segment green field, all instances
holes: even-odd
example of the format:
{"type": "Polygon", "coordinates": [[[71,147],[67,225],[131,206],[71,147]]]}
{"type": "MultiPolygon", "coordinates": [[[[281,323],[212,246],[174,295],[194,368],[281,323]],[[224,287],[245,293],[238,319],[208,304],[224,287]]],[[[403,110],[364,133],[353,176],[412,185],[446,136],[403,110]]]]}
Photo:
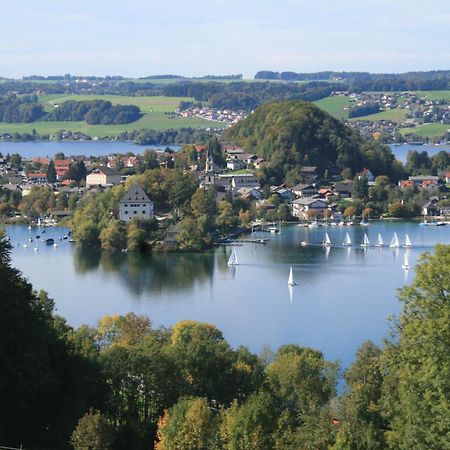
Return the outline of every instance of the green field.
{"type": "Polygon", "coordinates": [[[415,92],[419,97],[424,98],[424,97],[430,100],[445,100],[450,101],[450,90],[443,90],[439,91],[417,91],[415,92]]]}
{"type": "Polygon", "coordinates": [[[224,128],[224,124],[199,118],[171,118],[165,113],[174,111],[178,106],[181,100],[188,101],[193,99],[178,97],[140,97],[105,95],[44,95],[39,100],[48,112],[54,105],[69,100],[74,100],[78,101],[99,99],[108,100],[115,104],[134,105],[139,106],[143,114],[142,118],[133,123],[120,125],[90,125],[85,122],[56,122],[10,123],[0,122],[0,134],[7,133],[31,133],[34,128],[38,134],[53,134],[61,130],[84,133],[92,137],[104,137],[117,135],[125,131],[144,129],[164,130],[172,128],[176,129],[188,127],[199,128],[224,128]]]}
{"type": "Polygon", "coordinates": [[[369,121],[373,121],[390,120],[396,122],[400,122],[406,119],[407,113],[408,111],[404,109],[390,109],[392,110],[387,110],[377,113],[369,115],[350,119],[352,121],[365,120],[369,121]]]}
{"type": "Polygon", "coordinates": [[[442,124],[430,123],[431,124],[426,124],[411,128],[406,128],[400,129],[400,133],[404,135],[413,133],[419,136],[424,137],[439,137],[444,135],[450,129],[450,125],[446,124],[442,124]]]}
{"type": "Polygon", "coordinates": [[[349,97],[343,96],[330,96],[323,99],[314,102],[315,105],[324,110],[336,118],[340,119],[348,117],[348,111],[344,108],[348,107],[350,101],[349,97]]]}

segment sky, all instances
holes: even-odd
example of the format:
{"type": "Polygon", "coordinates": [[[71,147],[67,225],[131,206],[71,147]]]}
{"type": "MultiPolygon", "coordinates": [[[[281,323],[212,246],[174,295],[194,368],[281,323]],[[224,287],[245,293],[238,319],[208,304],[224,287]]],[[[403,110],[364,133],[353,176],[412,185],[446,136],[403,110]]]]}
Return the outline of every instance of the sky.
{"type": "Polygon", "coordinates": [[[140,77],[156,74],[177,74],[187,76],[201,76],[207,74],[241,74],[251,79],[258,70],[309,72],[325,70],[345,71],[398,72],[421,70],[450,69],[450,0],[187,0],[14,0],[3,0],[0,17],[0,76],[19,78],[24,75],[59,75],[67,73],[79,75],[122,75],[128,77],[140,77]]]}

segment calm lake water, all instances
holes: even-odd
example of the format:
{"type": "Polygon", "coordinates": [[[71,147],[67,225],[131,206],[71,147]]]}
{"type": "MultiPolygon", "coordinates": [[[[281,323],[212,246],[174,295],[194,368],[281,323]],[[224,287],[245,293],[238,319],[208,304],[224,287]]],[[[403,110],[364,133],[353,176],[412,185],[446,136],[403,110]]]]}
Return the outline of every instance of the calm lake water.
{"type": "Polygon", "coordinates": [[[232,247],[220,247],[203,254],[162,254],[144,257],[139,255],[81,250],[66,240],[59,240],[68,230],[61,228],[47,228],[44,237],[54,237],[60,246],[50,247],[35,239],[38,229],[28,230],[26,226],[7,226],[13,247],[13,265],[20,268],[36,289],[46,289],[55,300],[58,312],[75,327],[84,323],[94,325],[104,314],[124,314],[131,311],[149,316],[155,325],[170,326],[181,320],[192,319],[216,324],[232,346],[247,345],[253,352],[259,352],[265,343],[275,349],[282,344],[294,343],[319,349],[331,360],[340,359],[345,367],[353,360],[357,347],[369,338],[379,344],[388,333],[387,316],[400,313],[401,306],[396,297],[396,290],[413,279],[414,269],[405,272],[402,267],[405,250],[373,247],[363,250],[359,245],[366,231],[372,243],[379,231],[387,244],[396,231],[402,243],[406,232],[410,237],[414,247],[408,251],[410,266],[414,265],[419,255],[438,242],[450,244],[450,225],[441,227],[425,227],[412,223],[389,223],[373,222],[367,227],[333,227],[310,229],[290,225],[282,226],[282,234],[254,233],[259,237],[271,237],[267,245],[247,243],[234,247],[240,264],[232,270],[226,265],[232,247]],[[353,248],[324,248],[320,245],[326,230],[333,243],[340,246],[347,230],[355,244],[353,248]],[[298,286],[289,289],[286,281],[291,264],[298,286]],[[303,247],[299,244],[304,240],[316,245],[303,247]]]}
{"type": "MultiPolygon", "coordinates": [[[[63,141],[59,142],[51,141],[41,141],[39,142],[0,142],[0,151],[3,155],[17,153],[24,157],[53,157],[57,152],[62,152],[67,156],[74,156],[78,155],[91,156],[103,156],[115,153],[121,153],[132,152],[136,154],[142,153],[146,149],[163,149],[167,146],[143,145],[137,145],[130,142],[104,141],[63,141]]],[[[396,158],[405,163],[408,150],[425,151],[431,156],[441,151],[450,151],[450,146],[442,146],[424,145],[420,146],[406,144],[398,146],[391,146],[396,158]]],[[[177,152],[182,147],[173,144],[168,146],[177,152]]]]}
{"type": "Polygon", "coordinates": [[[57,152],[62,152],[67,156],[103,156],[116,153],[123,153],[132,152],[135,154],[140,154],[146,149],[164,149],[168,146],[175,151],[179,150],[181,146],[173,144],[166,146],[164,145],[137,145],[131,142],[107,141],[40,141],[36,142],[0,142],[0,151],[3,155],[17,153],[26,158],[41,156],[42,157],[53,157],[57,152]]]}

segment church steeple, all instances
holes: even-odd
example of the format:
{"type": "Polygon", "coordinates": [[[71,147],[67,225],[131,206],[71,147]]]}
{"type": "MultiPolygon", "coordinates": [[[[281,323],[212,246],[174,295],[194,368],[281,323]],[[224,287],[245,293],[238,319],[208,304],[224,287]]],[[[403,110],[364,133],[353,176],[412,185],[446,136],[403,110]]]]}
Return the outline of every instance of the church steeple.
{"type": "Polygon", "coordinates": [[[207,152],[205,168],[205,177],[204,184],[207,185],[214,185],[215,183],[214,163],[213,158],[211,146],[207,146],[207,152]]]}

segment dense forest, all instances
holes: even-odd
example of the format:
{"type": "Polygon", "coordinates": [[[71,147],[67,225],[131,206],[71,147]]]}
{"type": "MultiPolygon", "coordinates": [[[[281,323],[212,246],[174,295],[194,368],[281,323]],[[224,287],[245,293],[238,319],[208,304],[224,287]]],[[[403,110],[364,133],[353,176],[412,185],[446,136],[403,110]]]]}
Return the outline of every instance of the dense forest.
{"type": "Polygon", "coordinates": [[[34,122],[38,120],[49,121],[81,121],[85,120],[88,124],[105,124],[109,125],[130,123],[136,121],[142,116],[139,107],[132,105],[117,105],[113,106],[111,102],[102,100],[82,101],[67,101],[54,107],[53,111],[46,113],[42,105],[38,103],[38,99],[36,95],[24,95],[20,96],[12,94],[6,96],[0,97],[0,122],[17,123],[27,123],[34,122]]]}
{"type": "Polygon", "coordinates": [[[94,327],[82,326],[75,330],[54,312],[54,303],[45,292],[36,293],[20,273],[11,266],[9,241],[2,235],[0,243],[0,324],[2,331],[0,346],[0,396],[2,400],[0,415],[1,445],[35,450],[126,450],[156,449],[161,450],[260,450],[373,449],[412,450],[447,449],[449,428],[448,413],[450,369],[448,351],[450,344],[449,314],[450,270],[450,246],[437,245],[434,256],[427,254],[420,259],[413,284],[400,290],[403,311],[399,319],[390,323],[395,338],[386,342],[384,350],[369,342],[362,344],[353,363],[343,374],[346,389],[337,397],[337,383],[341,377],[338,364],[326,360],[319,351],[293,344],[280,347],[275,353],[266,348],[257,356],[244,347],[232,349],[215,325],[183,320],[170,329],[154,327],[148,318],[129,313],[123,316],[106,316],[94,327]]]}
{"type": "Polygon", "coordinates": [[[80,121],[84,120],[89,124],[93,125],[98,124],[110,125],[130,123],[136,121],[141,117],[140,108],[133,105],[115,105],[114,107],[110,101],[100,100],[94,100],[90,101],[67,101],[58,105],[49,113],[44,116],[41,120],[50,121],[80,121]]]}
{"type": "Polygon", "coordinates": [[[366,166],[375,175],[388,175],[391,180],[397,180],[403,173],[402,165],[397,161],[389,148],[376,142],[366,142],[350,129],[324,111],[310,103],[300,101],[269,102],[258,108],[253,114],[225,131],[222,136],[223,140],[233,142],[243,146],[247,151],[255,153],[269,162],[263,178],[269,178],[272,183],[279,183],[294,178],[298,178],[302,166],[316,166],[320,176],[324,177],[325,171],[331,174],[349,168],[352,174],[366,166]]]}

